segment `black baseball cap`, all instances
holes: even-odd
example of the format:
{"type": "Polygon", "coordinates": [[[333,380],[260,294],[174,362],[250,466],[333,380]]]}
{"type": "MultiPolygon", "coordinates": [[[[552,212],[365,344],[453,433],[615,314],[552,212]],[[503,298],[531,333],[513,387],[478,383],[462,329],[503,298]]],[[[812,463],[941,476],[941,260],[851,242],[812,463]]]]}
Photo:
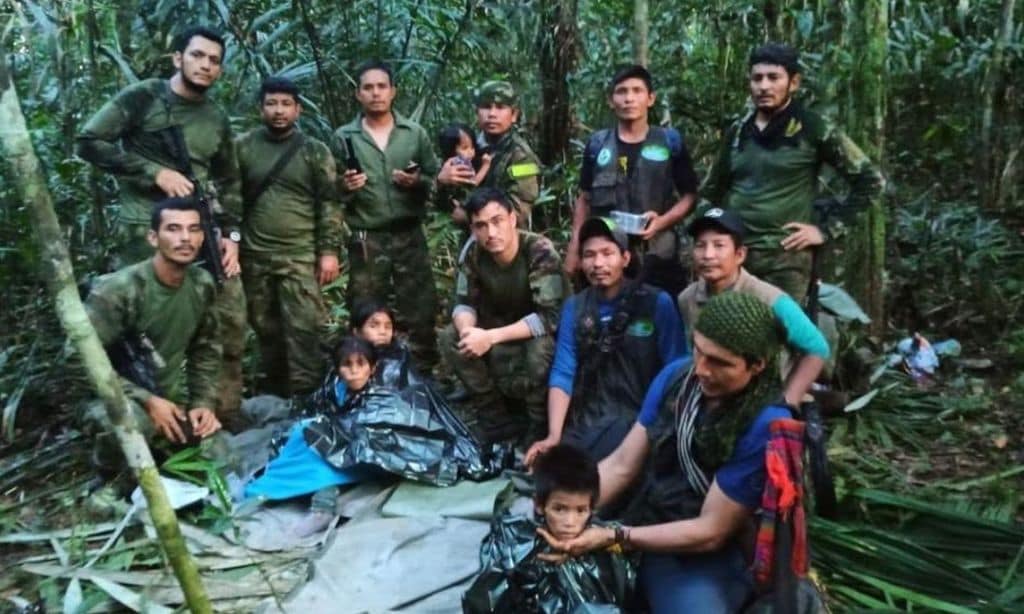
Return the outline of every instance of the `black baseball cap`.
{"type": "Polygon", "coordinates": [[[716,207],[707,210],[690,224],[687,230],[688,234],[695,238],[706,229],[715,229],[733,236],[737,245],[742,245],[745,239],[746,231],[742,219],[736,214],[729,210],[716,207]]]}
{"type": "Polygon", "coordinates": [[[603,217],[590,217],[581,227],[579,233],[578,248],[581,254],[585,242],[589,239],[598,236],[606,237],[619,246],[622,251],[627,251],[629,247],[629,242],[626,234],[613,220],[603,217]]]}

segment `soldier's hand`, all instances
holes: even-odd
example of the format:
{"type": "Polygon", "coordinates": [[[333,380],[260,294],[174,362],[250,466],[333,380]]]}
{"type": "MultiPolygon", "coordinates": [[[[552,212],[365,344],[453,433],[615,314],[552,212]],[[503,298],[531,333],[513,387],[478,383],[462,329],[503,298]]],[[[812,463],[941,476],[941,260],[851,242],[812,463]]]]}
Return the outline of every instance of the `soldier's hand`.
{"type": "Polygon", "coordinates": [[[466,185],[474,185],[475,172],[473,168],[467,165],[458,163],[459,159],[457,155],[445,161],[441,168],[437,178],[438,183],[451,186],[466,185]]]}
{"type": "Polygon", "coordinates": [[[223,427],[213,411],[208,408],[200,408],[189,409],[188,416],[192,426],[194,435],[201,438],[205,438],[220,430],[223,427]]]}
{"type": "Polygon", "coordinates": [[[155,179],[155,184],[169,197],[185,197],[191,195],[194,190],[194,185],[181,173],[172,169],[164,168],[157,172],[155,179]]]}
{"type": "Polygon", "coordinates": [[[159,432],[173,443],[186,443],[186,438],[178,422],[186,419],[185,413],[175,403],[153,394],[145,404],[145,409],[159,432]]]}
{"type": "Polygon", "coordinates": [[[349,192],[353,192],[362,188],[367,182],[367,175],[364,173],[356,171],[352,169],[347,169],[342,177],[342,183],[345,190],[349,192]]]}
{"type": "Polygon", "coordinates": [[[566,251],[565,259],[563,264],[563,268],[566,274],[570,276],[574,275],[577,271],[579,267],[579,260],[578,247],[570,243],[566,251]]]}
{"type": "Polygon", "coordinates": [[[458,347],[460,354],[467,357],[480,357],[486,354],[494,344],[489,331],[478,327],[468,327],[461,332],[458,347]]]}
{"type": "Polygon", "coordinates": [[[324,254],[319,257],[316,269],[317,280],[319,285],[323,286],[328,284],[335,280],[340,275],[340,266],[338,257],[333,254],[324,254]]]}
{"type": "Polygon", "coordinates": [[[648,211],[643,214],[648,220],[644,228],[639,235],[642,240],[649,240],[656,234],[662,230],[660,220],[661,216],[656,212],[652,211],[648,211]]]}
{"type": "Polygon", "coordinates": [[[222,263],[226,276],[230,278],[240,274],[240,266],[238,254],[238,244],[226,238],[220,238],[220,248],[222,259],[222,263]]]}
{"type": "Polygon", "coordinates": [[[781,245],[785,251],[806,249],[810,247],[824,244],[825,239],[819,227],[811,224],[792,222],[784,225],[783,228],[792,232],[781,241],[781,245]]]}
{"type": "Polygon", "coordinates": [[[420,178],[420,172],[418,169],[413,171],[397,170],[397,169],[392,172],[392,180],[397,186],[408,189],[416,186],[420,178]]]}

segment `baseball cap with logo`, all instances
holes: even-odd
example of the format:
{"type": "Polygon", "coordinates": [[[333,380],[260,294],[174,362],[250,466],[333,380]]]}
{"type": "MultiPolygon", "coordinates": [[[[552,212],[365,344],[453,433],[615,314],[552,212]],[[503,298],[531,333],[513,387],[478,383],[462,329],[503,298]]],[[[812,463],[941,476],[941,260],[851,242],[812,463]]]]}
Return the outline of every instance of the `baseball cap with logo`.
{"type": "Polygon", "coordinates": [[[746,231],[741,218],[735,213],[729,210],[716,207],[707,210],[690,224],[687,230],[688,234],[695,238],[701,233],[709,229],[714,229],[733,236],[737,245],[742,245],[745,239],[746,231]]]}
{"type": "Polygon", "coordinates": [[[494,80],[486,82],[478,88],[476,98],[476,104],[479,106],[493,103],[504,104],[511,106],[516,106],[517,102],[517,98],[515,90],[511,83],[507,81],[494,80]]]}
{"type": "Polygon", "coordinates": [[[591,217],[580,227],[578,244],[581,255],[585,242],[589,239],[598,236],[606,237],[617,245],[623,251],[629,250],[629,241],[626,234],[613,220],[603,217],[591,217]]]}

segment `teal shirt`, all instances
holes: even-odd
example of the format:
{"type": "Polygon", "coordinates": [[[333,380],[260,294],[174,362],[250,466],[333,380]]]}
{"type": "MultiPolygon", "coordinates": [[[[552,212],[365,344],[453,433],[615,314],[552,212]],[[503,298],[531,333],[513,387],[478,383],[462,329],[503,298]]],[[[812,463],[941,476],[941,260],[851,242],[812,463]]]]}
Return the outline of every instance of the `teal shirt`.
{"type": "MultiPolygon", "coordinates": [[[[424,217],[435,177],[439,170],[439,163],[427,132],[421,126],[394,111],[394,125],[385,148],[381,150],[369,134],[362,129],[362,114],[335,132],[337,139],[335,151],[345,152],[343,138],[350,138],[357,158],[368,181],[361,189],[354,192],[341,191],[345,209],[345,219],[351,230],[365,230],[386,229],[389,225],[419,221],[424,217]],[[420,183],[409,189],[400,187],[392,181],[392,171],[406,169],[412,163],[420,164],[420,183]]],[[[339,178],[346,169],[346,155],[338,154],[339,178]]]]}

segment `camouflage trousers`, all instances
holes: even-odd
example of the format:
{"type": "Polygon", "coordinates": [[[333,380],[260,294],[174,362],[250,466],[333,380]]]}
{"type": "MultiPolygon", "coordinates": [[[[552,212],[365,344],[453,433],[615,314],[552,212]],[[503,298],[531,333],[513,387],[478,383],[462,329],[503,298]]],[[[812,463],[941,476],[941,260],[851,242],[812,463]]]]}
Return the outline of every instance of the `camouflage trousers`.
{"type": "MultiPolygon", "coordinates": [[[[246,316],[245,294],[240,276],[229,279],[219,288],[214,306],[222,348],[222,360],[218,387],[219,393],[216,414],[227,430],[234,432],[244,427],[240,409],[242,393],[242,360],[245,348],[246,316]]],[[[152,257],[155,249],[146,240],[148,227],[143,224],[132,224],[120,223],[116,230],[114,255],[112,262],[116,269],[152,257]]]]}
{"type": "Polygon", "coordinates": [[[327,311],[315,274],[315,264],[281,256],[246,254],[241,262],[249,321],[257,336],[260,351],[261,365],[257,386],[259,393],[267,393],[286,398],[310,392],[318,387],[326,367],[325,356],[321,348],[327,341],[327,311]]]}
{"type": "Polygon", "coordinates": [[[439,307],[431,267],[431,260],[422,226],[409,230],[354,230],[348,246],[348,258],[350,277],[346,293],[349,309],[357,299],[373,297],[392,305],[396,313],[397,328],[408,333],[410,351],[416,365],[425,375],[429,375],[438,361],[435,324],[439,307]]]}
{"type": "Polygon", "coordinates": [[[812,255],[810,250],[791,251],[756,249],[751,248],[744,264],[748,271],[763,280],[779,288],[788,294],[798,303],[802,304],[806,296],[810,281],[812,255]]]}
{"type": "MultiPolygon", "coordinates": [[[[531,442],[547,434],[547,406],[548,374],[554,353],[555,339],[550,335],[496,345],[482,358],[471,358],[461,355],[457,349],[458,336],[453,326],[449,325],[440,332],[440,348],[445,360],[473,398],[473,410],[479,413],[491,411],[507,411],[517,420],[531,442]]],[[[481,415],[480,420],[486,423],[488,416],[481,415]]]]}

